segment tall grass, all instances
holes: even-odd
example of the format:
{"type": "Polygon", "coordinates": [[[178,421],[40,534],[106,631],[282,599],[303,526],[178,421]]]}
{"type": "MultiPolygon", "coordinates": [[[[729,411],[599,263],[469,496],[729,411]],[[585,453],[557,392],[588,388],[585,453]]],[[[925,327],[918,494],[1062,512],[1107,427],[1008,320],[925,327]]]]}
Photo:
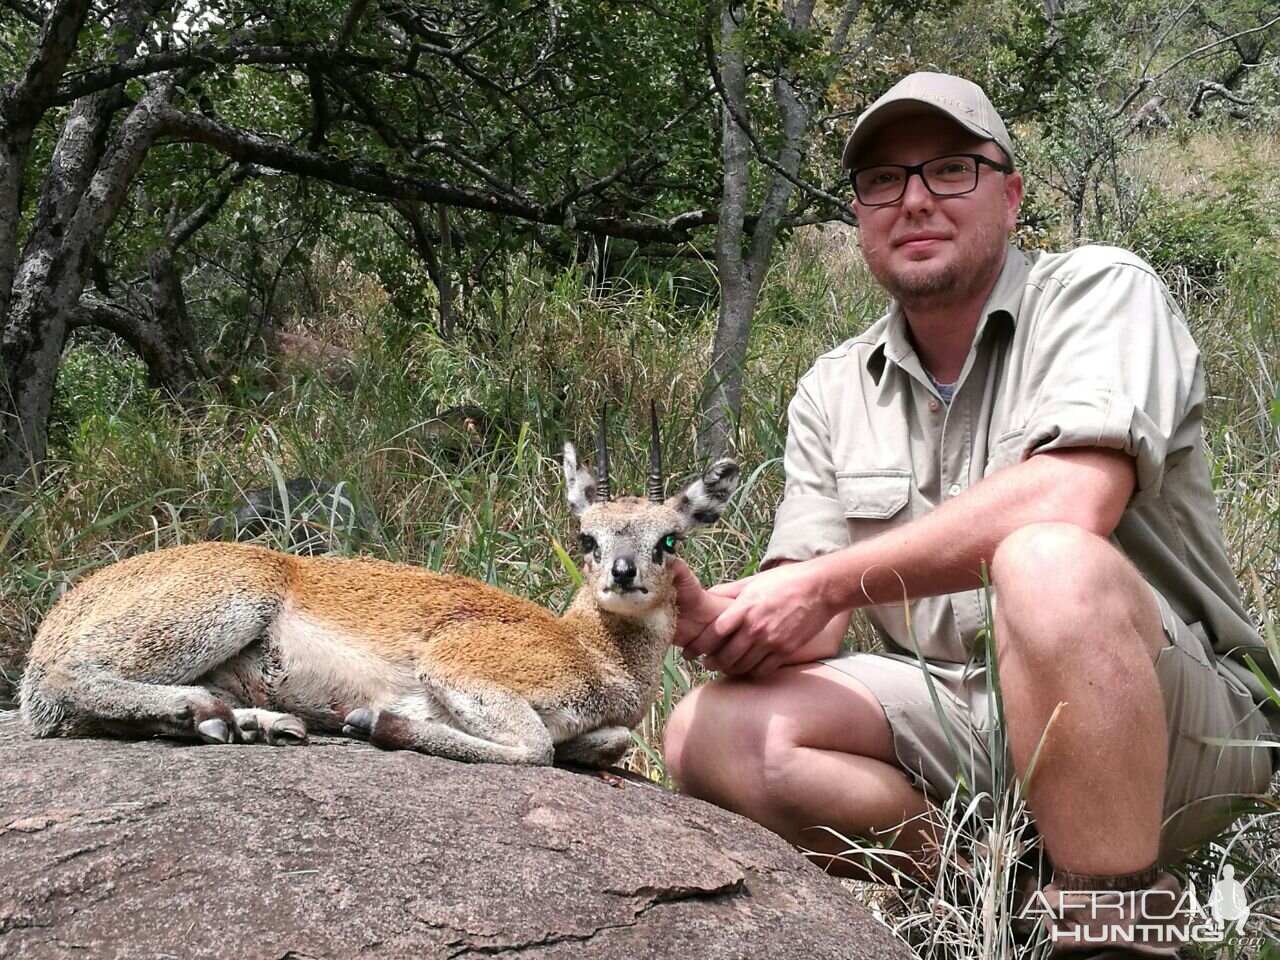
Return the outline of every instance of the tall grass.
{"type": "MultiPolygon", "coordinates": [[[[0,531],[0,669],[11,672],[35,625],[70,580],[125,555],[198,540],[208,523],[252,489],[300,475],[334,482],[377,511],[380,530],[360,548],[373,555],[468,574],[561,610],[572,593],[576,572],[557,546],[572,542],[573,524],[563,500],[558,453],[566,438],[590,449],[595,417],[608,402],[615,488],[644,488],[648,399],[658,402],[671,486],[695,469],[694,420],[716,319],[711,305],[687,294],[706,282],[675,267],[591,292],[576,270],[546,276],[527,264],[513,264],[485,327],[456,342],[444,343],[428,323],[406,329],[373,285],[362,281],[357,303],[342,293],[354,285],[349,271],[325,265],[335,307],[300,324],[310,334],[354,349],[352,376],[336,385],[301,371],[282,375],[263,362],[245,363],[224,391],[181,410],[147,389],[139,366],[110,343],[78,342],[62,370],[48,473],[25,510],[0,531]],[[443,429],[435,414],[459,406],[483,412],[480,421],[443,429]]],[[[1276,316],[1280,303],[1280,281],[1268,258],[1227,253],[1224,271],[1208,286],[1196,282],[1171,259],[1167,279],[1182,292],[1208,368],[1207,439],[1228,548],[1258,622],[1280,605],[1280,392],[1276,316]]],[[[760,562],[781,488],[787,401],[811,359],[864,328],[881,310],[882,296],[864,269],[852,230],[829,226],[792,237],[779,255],[764,288],[746,372],[746,397],[736,436],[746,483],[719,526],[686,544],[686,559],[707,584],[751,573],[760,562]]],[[[1016,859],[1033,851],[1020,785],[1006,767],[992,818],[981,819],[962,796],[952,800],[946,864],[937,886],[877,901],[887,920],[926,957],[1012,956],[1007,907],[1016,859]]],[[[1195,164],[1197,145],[1141,156],[1137,173],[1159,188],[1162,223],[1201,222],[1217,213],[1195,164]]],[[[672,654],[630,763],[662,780],[661,733],[676,701],[708,676],[672,654]]],[[[1210,849],[1188,874],[1201,877],[1221,854],[1258,866],[1276,835],[1269,820],[1256,819],[1231,849],[1210,849]]],[[[1253,198],[1280,221],[1280,156],[1273,150],[1253,198]]],[[[1149,233],[1096,238],[1138,245],[1160,240],[1149,233]]],[[[1275,257],[1277,235],[1249,239],[1259,252],[1275,257]]],[[[1217,173],[1241,169],[1228,152],[1217,173]]]]}

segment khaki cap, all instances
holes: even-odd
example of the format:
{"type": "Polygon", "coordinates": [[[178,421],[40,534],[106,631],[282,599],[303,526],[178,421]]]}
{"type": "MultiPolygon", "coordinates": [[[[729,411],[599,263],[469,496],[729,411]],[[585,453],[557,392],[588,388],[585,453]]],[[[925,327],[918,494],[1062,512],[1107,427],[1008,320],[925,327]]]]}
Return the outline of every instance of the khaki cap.
{"type": "Polygon", "coordinates": [[[1014,157],[1011,139],[1004,123],[981,87],[971,81],[952,75],[928,72],[918,72],[909,75],[896,84],[860,115],[844,149],[842,162],[844,169],[851,170],[858,155],[888,122],[927,111],[941,113],[978,137],[995,142],[1004,152],[1011,165],[1014,157]]]}

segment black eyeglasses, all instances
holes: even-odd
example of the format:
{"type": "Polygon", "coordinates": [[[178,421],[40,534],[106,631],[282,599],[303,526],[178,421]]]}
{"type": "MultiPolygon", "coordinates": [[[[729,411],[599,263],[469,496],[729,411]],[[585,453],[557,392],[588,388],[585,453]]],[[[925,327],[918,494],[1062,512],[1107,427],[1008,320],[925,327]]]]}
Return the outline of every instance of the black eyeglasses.
{"type": "Polygon", "coordinates": [[[882,206],[898,202],[905,193],[910,177],[917,173],[925,187],[935,196],[946,197],[966,194],[976,189],[981,165],[985,165],[1006,174],[1014,172],[1012,167],[977,154],[944,155],[916,165],[884,164],[854,170],[851,177],[857,199],[865,206],[882,206]]]}

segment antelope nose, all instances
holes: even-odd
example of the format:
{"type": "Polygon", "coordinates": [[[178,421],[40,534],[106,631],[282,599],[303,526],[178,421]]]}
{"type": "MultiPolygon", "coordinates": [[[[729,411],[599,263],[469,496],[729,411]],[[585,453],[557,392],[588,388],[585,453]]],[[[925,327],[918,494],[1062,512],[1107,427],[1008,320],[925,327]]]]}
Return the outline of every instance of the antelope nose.
{"type": "Polygon", "coordinates": [[[612,565],[611,570],[613,580],[621,585],[628,585],[636,578],[637,570],[633,559],[629,557],[616,557],[612,565]]]}

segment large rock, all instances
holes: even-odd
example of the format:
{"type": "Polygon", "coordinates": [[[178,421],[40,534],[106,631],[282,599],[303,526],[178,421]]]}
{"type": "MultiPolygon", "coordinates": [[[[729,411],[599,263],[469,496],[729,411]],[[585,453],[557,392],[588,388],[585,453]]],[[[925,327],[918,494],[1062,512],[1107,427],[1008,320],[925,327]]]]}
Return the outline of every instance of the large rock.
{"type": "Polygon", "coordinates": [[[386,753],[352,741],[319,740],[307,747],[187,746],[164,741],[29,740],[13,713],[0,715],[0,958],[292,960],[530,955],[540,958],[842,958],[908,958],[907,954],[849,893],[773,835],[742,818],[641,781],[614,786],[592,776],[563,770],[467,765],[409,753],[386,753]]]}

